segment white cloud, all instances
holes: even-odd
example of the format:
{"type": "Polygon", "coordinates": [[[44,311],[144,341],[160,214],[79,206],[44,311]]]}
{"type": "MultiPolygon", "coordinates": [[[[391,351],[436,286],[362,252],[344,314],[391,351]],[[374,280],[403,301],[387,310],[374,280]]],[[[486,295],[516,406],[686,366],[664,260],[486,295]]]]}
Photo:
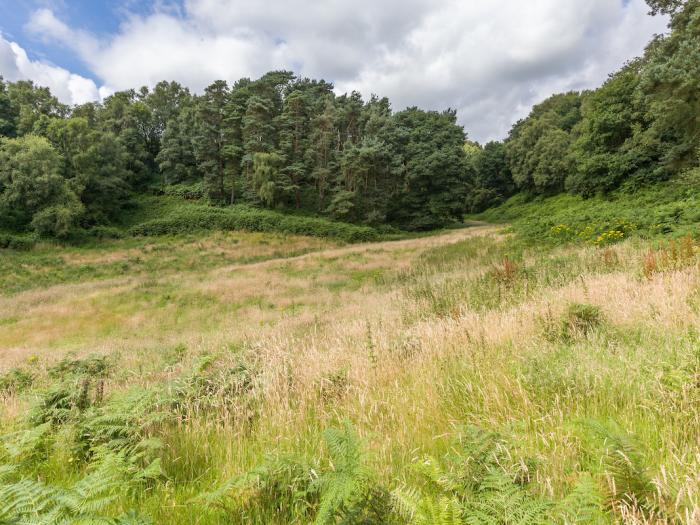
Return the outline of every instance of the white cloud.
{"type": "Polygon", "coordinates": [[[291,69],[304,76],[321,77],[335,82],[339,91],[357,89],[366,95],[373,93],[389,96],[398,110],[410,104],[432,109],[457,108],[461,121],[473,137],[482,140],[504,136],[513,121],[525,115],[532,104],[557,91],[595,87],[624,62],[640,54],[653,33],[664,31],[665,20],[648,17],[645,0],[532,0],[492,0],[484,3],[467,0],[320,0],[186,0],[181,9],[157,8],[151,15],[129,15],[115,35],[100,37],[70,28],[46,8],[35,12],[27,25],[34,33],[72,48],[103,82],[102,93],[173,79],[199,91],[215,79],[235,80],[243,76],[257,76],[271,69],[291,69]]]}
{"type": "Polygon", "coordinates": [[[39,85],[49,87],[54,95],[64,103],[73,104],[79,104],[98,99],[99,94],[98,88],[93,80],[72,73],[62,68],[40,61],[31,60],[24,49],[14,42],[8,42],[0,33],[0,73],[7,81],[32,80],[39,85]]]}
{"type": "Polygon", "coordinates": [[[39,34],[43,34],[57,40],[65,42],[70,42],[71,47],[78,49],[81,55],[89,55],[97,51],[99,44],[97,39],[87,32],[78,30],[73,30],[66,24],[57,18],[53,12],[47,8],[42,8],[33,12],[28,25],[30,29],[39,34]]]}
{"type": "Polygon", "coordinates": [[[642,0],[632,1],[627,7],[608,0],[567,2],[543,0],[524,2],[508,0],[493,0],[487,3],[449,2],[435,10],[407,40],[407,44],[383,56],[379,56],[354,79],[338,87],[358,89],[364,93],[371,90],[388,95],[400,105],[411,104],[437,109],[448,106],[458,109],[460,120],[473,137],[482,140],[502,137],[514,121],[527,115],[531,106],[555,92],[595,87],[627,60],[640,54],[653,33],[664,30],[665,21],[646,16],[648,9],[642,0]]]}

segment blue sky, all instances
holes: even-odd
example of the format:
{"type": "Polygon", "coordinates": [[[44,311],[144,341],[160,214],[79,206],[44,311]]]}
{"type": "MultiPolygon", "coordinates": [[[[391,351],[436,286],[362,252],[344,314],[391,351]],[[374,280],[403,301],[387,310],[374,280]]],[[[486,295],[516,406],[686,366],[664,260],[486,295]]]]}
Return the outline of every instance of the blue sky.
{"type": "Polygon", "coordinates": [[[33,60],[44,60],[96,81],[100,81],[76,54],[63,46],[48,41],[26,29],[32,13],[41,8],[49,8],[61,19],[68,22],[73,26],[107,37],[118,32],[120,24],[128,14],[146,15],[153,10],[153,2],[147,0],[141,1],[38,0],[0,0],[0,32],[9,40],[17,41],[33,60]]]}
{"type": "Polygon", "coordinates": [[[457,108],[459,120],[473,138],[482,141],[503,137],[514,121],[526,115],[533,104],[556,92],[594,88],[604,81],[608,74],[641,53],[653,34],[665,31],[665,19],[649,17],[645,0],[490,0],[484,3],[471,0],[95,0],[0,0],[0,74],[8,80],[29,79],[49,87],[63,102],[76,103],[98,100],[118,90],[154,85],[161,80],[176,80],[197,93],[216,79],[234,81],[242,77],[256,77],[272,69],[292,69],[296,74],[333,81],[338,92],[357,90],[367,97],[373,93],[390,98],[396,110],[413,104],[426,109],[457,108]]]}

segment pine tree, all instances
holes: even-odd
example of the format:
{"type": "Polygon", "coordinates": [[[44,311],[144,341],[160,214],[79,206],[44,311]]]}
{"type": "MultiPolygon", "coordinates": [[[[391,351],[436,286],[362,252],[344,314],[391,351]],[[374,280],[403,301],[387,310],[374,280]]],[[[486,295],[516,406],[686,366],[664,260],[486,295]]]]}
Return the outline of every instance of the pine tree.
{"type": "Polygon", "coordinates": [[[203,174],[205,187],[210,198],[217,202],[223,202],[226,197],[225,180],[230,161],[230,155],[225,148],[226,141],[225,109],[228,102],[229,90],[226,81],[216,81],[205,89],[204,95],[198,100],[197,127],[195,141],[195,153],[199,168],[203,174]]]}

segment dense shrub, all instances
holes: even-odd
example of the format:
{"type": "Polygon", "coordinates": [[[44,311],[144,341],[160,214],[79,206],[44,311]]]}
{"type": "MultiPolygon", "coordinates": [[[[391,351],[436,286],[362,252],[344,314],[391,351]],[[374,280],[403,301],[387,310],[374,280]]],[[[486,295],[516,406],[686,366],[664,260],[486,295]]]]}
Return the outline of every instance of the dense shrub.
{"type": "Polygon", "coordinates": [[[202,181],[191,184],[174,184],[165,187],[163,191],[165,195],[188,200],[196,200],[203,199],[206,195],[206,190],[202,181]]]}
{"type": "Polygon", "coordinates": [[[598,306],[588,304],[572,303],[567,309],[565,316],[562,321],[562,331],[569,335],[578,334],[586,334],[603,322],[603,314],[598,306]]]}
{"type": "Polygon", "coordinates": [[[234,206],[226,208],[220,208],[203,205],[184,205],[171,210],[164,217],[148,220],[133,227],[128,231],[135,236],[149,236],[188,233],[204,230],[241,230],[265,232],[273,232],[320,237],[333,237],[349,242],[372,241],[378,239],[378,233],[373,228],[330,221],[325,219],[285,214],[243,206],[234,206]]]}
{"type": "Polygon", "coordinates": [[[26,236],[0,233],[0,249],[29,250],[36,244],[36,236],[26,236]]]}
{"type": "Polygon", "coordinates": [[[30,387],[34,381],[34,374],[20,368],[14,368],[0,375],[0,395],[9,393],[12,394],[21,392],[30,387]]]}
{"type": "Polygon", "coordinates": [[[662,235],[677,237],[698,233],[700,181],[695,173],[689,172],[669,182],[649,187],[630,193],[620,190],[606,197],[599,196],[588,199],[577,196],[564,194],[551,197],[530,197],[525,194],[518,194],[499,206],[474,217],[491,222],[507,222],[512,224],[514,231],[524,239],[535,243],[564,244],[573,242],[604,246],[634,236],[650,238],[662,235]]]}

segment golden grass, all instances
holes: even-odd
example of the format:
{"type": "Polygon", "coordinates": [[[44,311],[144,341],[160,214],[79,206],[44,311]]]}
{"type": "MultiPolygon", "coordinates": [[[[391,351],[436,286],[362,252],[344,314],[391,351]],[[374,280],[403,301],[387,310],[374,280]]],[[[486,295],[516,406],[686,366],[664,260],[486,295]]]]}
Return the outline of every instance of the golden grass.
{"type": "MultiPolygon", "coordinates": [[[[663,385],[678,360],[700,342],[685,338],[700,326],[700,270],[692,264],[644,277],[644,247],[629,242],[611,249],[564,247],[551,256],[576,258],[585,270],[560,286],[543,286],[497,308],[473,309],[462,303],[447,316],[429,315],[405,293],[416,281],[402,277],[413,272],[428,283],[471,282],[493,271],[493,263],[477,258],[434,268],[422,266],[421,256],[434,249],[480,237],[497,244],[510,241],[495,227],[480,226],[430,237],[365,245],[338,247],[294,257],[155,276],[140,276],[58,286],[0,299],[0,318],[18,317],[18,321],[0,327],[0,370],[21,365],[32,355],[45,366],[67,354],[114,354],[123,373],[109,385],[113,389],[160,382],[191,366],[202,353],[218,354],[224,361],[241,357],[227,348],[243,348],[247,359],[257,363],[256,396],[261,400],[255,434],[251,436],[225,411],[216,418],[195,415],[185,432],[195,440],[214,434],[226,436],[212,453],[221,461],[215,477],[221,479],[250,467],[265,449],[306,450],[316,445],[319,432],[337,419],[348,416],[371,443],[373,463],[386,480],[395,479],[423,450],[443,451],[454,428],[467,423],[506,430],[519,440],[513,453],[537,457],[536,488],[544,494],[560,496],[575,480],[582,463],[582,444],[571,422],[585,417],[612,418],[645,441],[654,481],[663,497],[679,523],[700,523],[700,455],[696,452],[700,433],[700,410],[691,404],[699,399],[690,386],[671,392],[663,385]],[[547,338],[542,326],[561,317],[572,302],[599,306],[606,322],[604,328],[564,344],[547,338]],[[173,368],[162,366],[161,353],[179,343],[188,348],[184,361],[173,368]]],[[[623,523],[656,523],[632,507],[618,509],[617,516],[623,523]]],[[[22,402],[13,396],[5,401],[5,418],[20,413],[22,402]]],[[[526,251],[519,265],[547,265],[537,252],[526,251]]],[[[252,246],[249,253],[267,253],[268,247],[252,246]]],[[[217,249],[215,240],[207,240],[207,249],[217,249]]]]}
{"type": "MultiPolygon", "coordinates": [[[[104,352],[133,348],[141,349],[195,339],[220,339],[220,332],[226,332],[226,339],[266,332],[272,323],[283,332],[308,322],[308,317],[365,296],[363,290],[332,292],[322,285],[333,281],[350,269],[365,268],[381,268],[389,270],[406,265],[416,250],[442,242],[455,242],[469,235],[488,230],[449,233],[438,240],[429,238],[330,249],[322,252],[249,264],[235,264],[204,271],[181,272],[173,275],[168,271],[164,277],[146,275],[55,286],[45,289],[32,290],[0,299],[0,318],[19,318],[16,322],[3,326],[0,332],[0,367],[11,367],[21,355],[34,355],[57,359],[69,351],[79,355],[97,350],[104,352]],[[343,260],[353,254],[363,255],[367,262],[343,260]]],[[[243,243],[238,255],[268,255],[280,239],[261,246],[262,234],[239,234],[230,237],[246,239],[253,244],[243,243]]],[[[298,248],[318,246],[322,241],[303,238],[298,248]]]]}

